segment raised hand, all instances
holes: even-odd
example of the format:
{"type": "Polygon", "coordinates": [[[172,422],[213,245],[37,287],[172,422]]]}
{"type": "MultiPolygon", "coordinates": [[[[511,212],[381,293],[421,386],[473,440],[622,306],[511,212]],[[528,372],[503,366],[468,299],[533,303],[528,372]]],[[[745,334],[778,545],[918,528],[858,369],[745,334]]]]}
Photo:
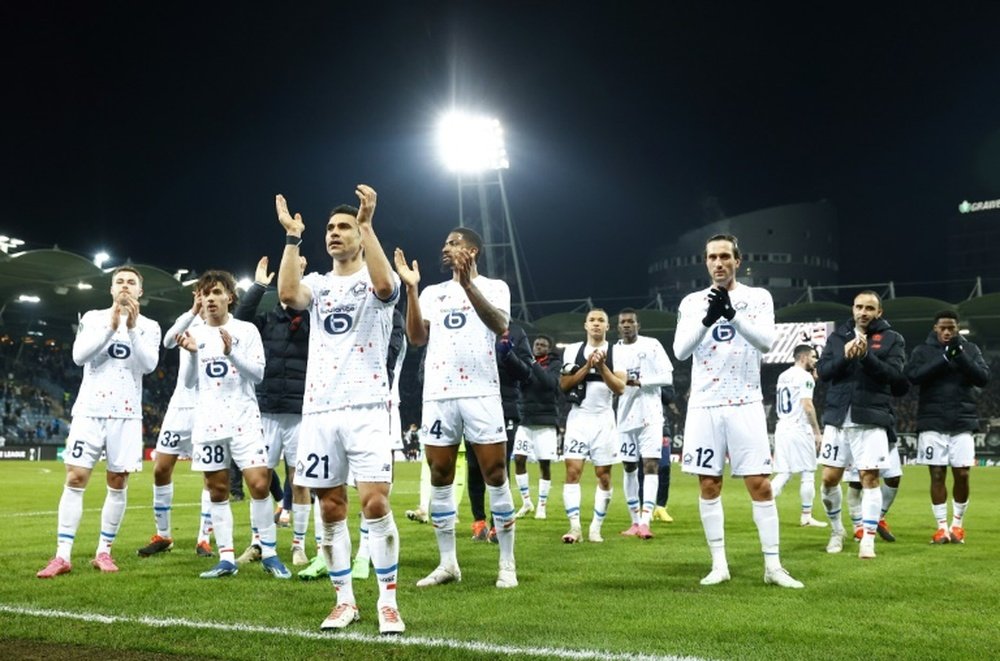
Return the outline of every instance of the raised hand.
{"type": "Polygon", "coordinates": [[[270,284],[274,276],[274,272],[268,272],[268,256],[263,256],[259,261],[256,268],[254,281],[265,286],[265,287],[270,284]]]}
{"type": "Polygon", "coordinates": [[[371,223],[375,208],[377,195],[374,189],[364,184],[359,184],[355,192],[359,200],[359,209],[357,219],[359,227],[366,224],[370,225],[371,223]]]}
{"type": "Polygon", "coordinates": [[[302,219],[301,214],[297,213],[293,216],[289,213],[287,202],[282,194],[278,194],[275,199],[275,203],[278,219],[288,235],[301,236],[304,230],[304,223],[302,219]]]}
{"type": "Polygon", "coordinates": [[[113,331],[117,331],[120,323],[120,317],[124,312],[117,300],[112,304],[111,315],[111,327],[113,331]]]}
{"type": "Polygon", "coordinates": [[[394,262],[396,271],[404,285],[409,286],[416,286],[420,280],[420,274],[418,264],[416,260],[412,260],[412,265],[408,266],[405,256],[401,248],[397,247],[394,252],[394,262]]]}
{"type": "Polygon", "coordinates": [[[123,308],[126,314],[126,324],[128,329],[132,329],[135,328],[136,323],[139,312],[139,302],[135,299],[129,296],[124,303],[123,308]]]}
{"type": "Polygon", "coordinates": [[[232,336],[223,328],[219,329],[220,334],[223,344],[223,352],[226,356],[230,355],[232,348],[232,336]]]}
{"type": "Polygon", "coordinates": [[[175,338],[177,345],[192,353],[197,353],[197,343],[189,331],[178,334],[175,338]]]}
{"type": "Polygon", "coordinates": [[[467,249],[463,249],[452,252],[451,259],[453,272],[458,275],[458,281],[464,287],[471,285],[471,274],[474,263],[474,259],[467,249]]]}
{"type": "Polygon", "coordinates": [[[200,291],[195,291],[193,294],[193,303],[192,307],[190,311],[193,315],[198,316],[200,315],[203,306],[203,302],[202,295],[200,291]]]}

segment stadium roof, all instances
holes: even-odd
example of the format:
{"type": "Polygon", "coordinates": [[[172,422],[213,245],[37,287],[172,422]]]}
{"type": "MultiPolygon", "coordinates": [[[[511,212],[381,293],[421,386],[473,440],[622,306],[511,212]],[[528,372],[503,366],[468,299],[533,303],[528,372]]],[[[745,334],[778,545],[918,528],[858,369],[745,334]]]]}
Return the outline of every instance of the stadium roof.
{"type": "MultiPolygon", "coordinates": [[[[84,256],[56,248],[26,251],[12,255],[0,253],[0,334],[23,337],[38,333],[58,339],[72,338],[77,320],[84,311],[109,307],[110,269],[102,269],[84,256]],[[18,301],[22,295],[39,297],[37,303],[18,301]]],[[[993,293],[952,304],[943,300],[921,297],[903,297],[885,300],[885,316],[904,336],[909,346],[923,341],[929,331],[934,313],[943,309],[957,310],[972,339],[985,348],[1000,350],[1000,293],[993,293]]],[[[191,304],[190,288],[172,274],[155,266],[129,264],[143,275],[143,313],[159,322],[164,330],[191,304]]],[[[583,340],[585,313],[565,312],[546,316],[524,325],[529,334],[547,333],[560,343],[583,340]]],[[[793,304],[775,311],[778,322],[839,321],[849,318],[850,308],[845,304],[826,302],[793,304]]],[[[672,342],[676,321],[676,313],[644,309],[639,311],[642,333],[655,337],[668,346],[672,342]]],[[[260,308],[267,309],[276,303],[276,294],[272,289],[264,298],[260,308]]]]}

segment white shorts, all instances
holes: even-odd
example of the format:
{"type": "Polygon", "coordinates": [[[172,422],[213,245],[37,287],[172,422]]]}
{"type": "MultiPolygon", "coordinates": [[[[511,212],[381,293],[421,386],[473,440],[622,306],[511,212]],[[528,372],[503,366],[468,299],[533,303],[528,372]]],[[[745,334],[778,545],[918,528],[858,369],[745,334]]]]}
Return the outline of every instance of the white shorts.
{"type": "Polygon", "coordinates": [[[557,429],[553,426],[538,426],[520,425],[516,431],[513,455],[518,456],[526,456],[537,461],[552,461],[556,459],[557,440],[557,429]]]}
{"type": "Polygon", "coordinates": [[[287,467],[294,467],[296,463],[296,458],[300,425],[302,418],[301,414],[289,413],[280,414],[270,413],[261,413],[261,420],[263,431],[263,435],[268,456],[268,467],[272,469],[276,468],[283,456],[287,467]]]}
{"type": "Polygon", "coordinates": [[[699,475],[722,476],[727,453],[730,461],[732,476],[761,475],[770,475],[772,471],[772,461],[763,406],[759,402],[741,405],[689,409],[686,417],[682,455],[682,472],[699,475]]]}
{"type": "Polygon", "coordinates": [[[774,472],[779,473],[798,473],[816,470],[817,462],[815,440],[811,428],[794,425],[784,425],[779,421],[774,434],[774,472]]]}
{"type": "Polygon", "coordinates": [[[617,452],[617,434],[613,411],[596,414],[583,413],[576,406],[569,414],[566,425],[563,457],[567,460],[590,460],[594,466],[607,466],[619,463],[617,452]]]}
{"type": "Polygon", "coordinates": [[[662,424],[658,425],[651,425],[626,431],[618,430],[619,456],[619,461],[629,463],[636,463],[641,459],[661,459],[663,439],[662,432],[662,424]]]}
{"type": "Polygon", "coordinates": [[[458,445],[464,437],[466,442],[479,444],[506,443],[506,423],[499,394],[487,396],[423,401],[422,424],[420,439],[424,445],[435,446],[449,446],[458,445]]]}
{"type": "Polygon", "coordinates": [[[168,410],[161,425],[161,431],[157,440],[156,453],[161,454],[189,457],[193,457],[192,436],[194,408],[173,408],[168,410]]]}
{"type": "Polygon", "coordinates": [[[114,473],[132,473],[141,471],[143,458],[142,422],[140,419],[100,418],[81,416],[72,419],[63,458],[65,464],[92,470],[100,459],[102,451],[106,452],[107,462],[107,471],[114,473]]]}
{"type": "Polygon", "coordinates": [[[840,468],[847,467],[862,470],[883,470],[890,466],[888,439],[886,430],[881,427],[867,425],[838,428],[828,425],[824,429],[823,439],[818,462],[825,466],[840,468]]]}
{"type": "MultiPolygon", "coordinates": [[[[902,468],[897,445],[889,446],[888,453],[888,467],[879,470],[880,478],[889,479],[902,476],[902,468]]],[[[844,474],[842,481],[849,482],[860,482],[860,477],[859,471],[853,466],[848,466],[844,474]]]]}
{"type": "Polygon", "coordinates": [[[389,412],[386,404],[371,404],[303,415],[300,431],[298,456],[296,460],[294,484],[302,487],[326,489],[348,484],[349,473],[357,483],[392,483],[392,457],[389,412]]]}
{"type": "Polygon", "coordinates": [[[975,465],[975,446],[972,432],[963,432],[954,434],[932,431],[919,432],[918,440],[917,463],[934,466],[950,466],[958,468],[966,468],[975,465]]]}
{"type": "Polygon", "coordinates": [[[238,436],[195,443],[193,444],[192,469],[198,472],[215,472],[228,469],[231,461],[244,471],[250,468],[267,468],[267,453],[262,434],[255,432],[238,436]]]}

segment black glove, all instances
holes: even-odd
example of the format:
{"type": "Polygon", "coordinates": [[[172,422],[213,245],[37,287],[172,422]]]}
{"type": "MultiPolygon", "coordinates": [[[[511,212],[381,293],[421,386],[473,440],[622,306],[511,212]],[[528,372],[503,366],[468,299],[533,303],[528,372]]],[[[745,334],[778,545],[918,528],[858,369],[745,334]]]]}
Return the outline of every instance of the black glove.
{"type": "Polygon", "coordinates": [[[718,293],[723,290],[712,288],[708,296],[709,305],[705,316],[702,321],[703,325],[707,327],[711,326],[723,315],[725,303],[723,301],[722,295],[718,293]]]}
{"type": "Polygon", "coordinates": [[[719,295],[722,301],[722,316],[731,321],[734,317],[736,312],[732,305],[727,288],[720,288],[715,290],[719,292],[719,295]]]}
{"type": "Polygon", "coordinates": [[[961,343],[958,335],[954,335],[946,346],[945,351],[945,357],[949,360],[954,360],[965,350],[961,343]]]}

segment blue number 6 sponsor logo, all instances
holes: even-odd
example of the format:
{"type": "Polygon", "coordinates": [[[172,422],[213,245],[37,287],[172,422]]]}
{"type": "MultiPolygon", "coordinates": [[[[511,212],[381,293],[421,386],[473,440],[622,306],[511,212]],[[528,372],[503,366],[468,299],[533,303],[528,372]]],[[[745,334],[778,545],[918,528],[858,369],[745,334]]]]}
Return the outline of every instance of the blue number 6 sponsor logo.
{"type": "Polygon", "coordinates": [[[212,378],[223,378],[228,372],[228,364],[224,361],[212,361],[206,364],[205,373],[212,378]]]}
{"type": "Polygon", "coordinates": [[[726,324],[722,324],[714,327],[712,333],[713,337],[716,341],[723,342],[731,341],[735,335],[735,330],[733,326],[726,324]]]}
{"type": "Polygon", "coordinates": [[[109,356],[116,359],[127,359],[131,353],[131,348],[127,345],[115,342],[115,343],[110,344],[107,351],[109,356]]]}
{"type": "Polygon", "coordinates": [[[353,322],[352,318],[349,314],[343,313],[333,313],[326,317],[324,321],[324,326],[326,331],[331,334],[341,334],[346,332],[351,329],[353,322]]]}
{"type": "Polygon", "coordinates": [[[463,327],[466,322],[466,316],[464,313],[457,311],[452,311],[446,315],[443,322],[445,327],[449,329],[457,329],[463,327]]]}

